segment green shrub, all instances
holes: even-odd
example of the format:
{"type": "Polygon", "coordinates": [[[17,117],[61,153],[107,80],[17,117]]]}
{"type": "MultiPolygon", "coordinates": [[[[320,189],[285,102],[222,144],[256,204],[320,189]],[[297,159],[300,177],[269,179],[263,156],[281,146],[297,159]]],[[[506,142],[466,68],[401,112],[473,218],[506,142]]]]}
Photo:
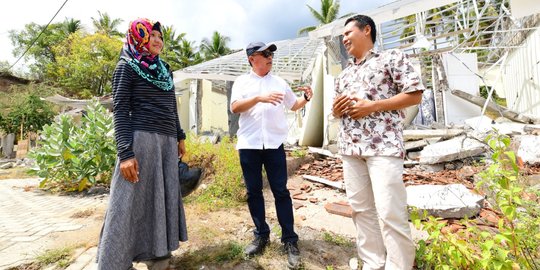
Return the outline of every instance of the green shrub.
{"type": "Polygon", "coordinates": [[[206,177],[204,181],[207,186],[205,189],[200,189],[193,195],[186,198],[187,203],[193,201],[198,204],[204,209],[211,210],[228,207],[233,207],[238,205],[246,200],[246,193],[244,184],[242,178],[242,171],[240,165],[238,153],[235,149],[235,141],[227,137],[223,138],[219,143],[215,144],[206,141],[195,135],[190,134],[186,141],[186,145],[188,156],[186,161],[191,166],[204,167],[206,177]]]}
{"type": "Polygon", "coordinates": [[[540,269],[540,209],[537,203],[526,199],[525,189],[519,186],[518,180],[520,176],[514,152],[509,150],[510,140],[507,136],[495,134],[488,136],[487,141],[493,152],[491,165],[479,175],[482,180],[478,182],[478,188],[486,191],[494,200],[493,209],[498,212],[500,217],[496,229],[484,226],[479,226],[475,221],[466,219],[459,221],[466,229],[453,233],[441,230],[446,226],[437,218],[429,217],[427,222],[422,222],[418,216],[416,211],[412,211],[411,219],[417,228],[422,229],[428,233],[428,240],[420,240],[416,252],[416,263],[418,268],[423,269],[540,269]]]}
{"type": "Polygon", "coordinates": [[[36,160],[36,167],[32,168],[33,173],[43,178],[39,187],[65,191],[81,191],[99,183],[109,184],[116,157],[112,115],[95,100],[86,109],[86,113],[81,119],[81,124],[76,124],[71,116],[61,115],[58,120],[50,125],[46,125],[41,133],[40,147],[33,149],[29,155],[36,160]]]}

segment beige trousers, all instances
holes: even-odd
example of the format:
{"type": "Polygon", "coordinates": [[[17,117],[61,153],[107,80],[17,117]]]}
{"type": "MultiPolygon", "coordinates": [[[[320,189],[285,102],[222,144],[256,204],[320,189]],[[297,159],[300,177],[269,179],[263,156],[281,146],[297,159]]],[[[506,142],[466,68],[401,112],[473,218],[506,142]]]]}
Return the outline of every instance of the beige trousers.
{"type": "Polygon", "coordinates": [[[343,170],[347,197],[352,208],[352,216],[357,232],[357,244],[358,254],[363,263],[363,270],[382,269],[404,269],[409,270],[413,267],[415,255],[415,246],[412,240],[408,219],[406,191],[402,178],[403,168],[403,159],[394,157],[369,157],[343,156],[343,170]]]}

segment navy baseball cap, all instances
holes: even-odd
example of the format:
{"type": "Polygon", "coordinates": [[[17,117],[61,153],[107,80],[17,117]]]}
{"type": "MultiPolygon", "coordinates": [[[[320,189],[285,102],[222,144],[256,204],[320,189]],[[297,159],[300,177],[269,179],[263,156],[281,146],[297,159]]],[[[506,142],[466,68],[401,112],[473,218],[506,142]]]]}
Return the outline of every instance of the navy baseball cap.
{"type": "Polygon", "coordinates": [[[273,44],[271,44],[267,45],[262,42],[252,42],[246,48],[246,52],[248,57],[249,56],[256,52],[259,52],[267,50],[267,49],[273,52],[277,50],[277,46],[273,44]]]}

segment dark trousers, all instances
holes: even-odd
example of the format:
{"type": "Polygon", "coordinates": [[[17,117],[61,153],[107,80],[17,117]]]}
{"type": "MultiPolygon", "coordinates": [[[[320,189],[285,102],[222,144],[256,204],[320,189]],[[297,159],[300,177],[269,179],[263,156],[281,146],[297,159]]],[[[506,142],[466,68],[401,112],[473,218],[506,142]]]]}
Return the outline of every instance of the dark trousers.
{"type": "Polygon", "coordinates": [[[278,221],[282,230],[281,242],[294,242],[298,241],[298,236],[294,231],[294,222],[292,202],[289,191],[286,186],[287,182],[287,176],[286,159],[283,144],[277,149],[265,149],[261,150],[249,149],[239,149],[240,161],[247,190],[249,211],[256,227],[254,233],[256,237],[269,237],[270,231],[269,227],[265,220],[265,209],[263,193],[262,170],[262,166],[264,166],[272,193],[274,197],[278,221]]]}

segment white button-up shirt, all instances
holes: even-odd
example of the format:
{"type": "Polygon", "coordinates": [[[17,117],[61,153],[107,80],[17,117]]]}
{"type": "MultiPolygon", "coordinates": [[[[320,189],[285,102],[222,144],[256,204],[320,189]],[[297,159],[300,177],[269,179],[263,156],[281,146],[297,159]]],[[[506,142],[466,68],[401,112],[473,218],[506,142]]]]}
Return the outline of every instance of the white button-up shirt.
{"type": "Polygon", "coordinates": [[[242,75],[236,79],[232,88],[231,99],[231,105],[236,101],[271,92],[280,92],[284,94],[284,100],[279,104],[275,105],[260,102],[245,112],[240,113],[239,122],[239,129],[237,133],[238,142],[235,149],[276,149],[286,140],[288,132],[288,126],[286,116],[285,109],[290,109],[295,103],[297,99],[287,82],[281,78],[270,73],[261,77],[252,71],[248,74],[242,75]]]}

